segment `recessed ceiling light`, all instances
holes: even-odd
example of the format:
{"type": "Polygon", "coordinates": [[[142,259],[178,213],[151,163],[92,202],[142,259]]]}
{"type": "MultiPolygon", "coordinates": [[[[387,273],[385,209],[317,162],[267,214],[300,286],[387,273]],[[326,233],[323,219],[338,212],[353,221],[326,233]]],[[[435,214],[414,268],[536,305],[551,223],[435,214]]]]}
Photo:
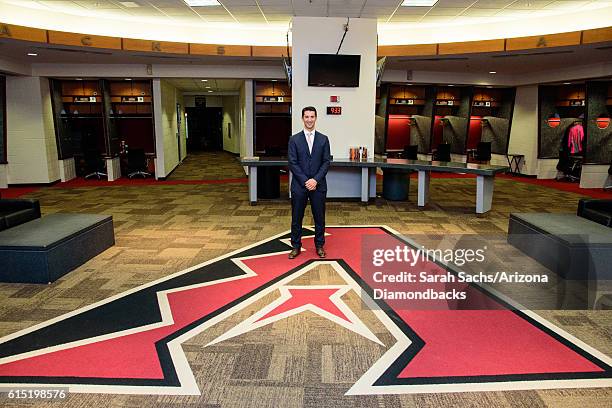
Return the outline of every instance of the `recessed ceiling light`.
{"type": "Polygon", "coordinates": [[[491,86],[487,86],[487,88],[494,88],[491,86]]]}
{"type": "Polygon", "coordinates": [[[495,74],[498,72],[494,71],[489,71],[489,74],[495,74]]]}
{"type": "Polygon", "coordinates": [[[211,93],[214,91],[210,90],[207,92],[211,93]]]}
{"type": "Polygon", "coordinates": [[[434,5],[439,1],[437,0],[404,0],[401,5],[401,6],[408,7],[412,6],[417,7],[421,7],[425,6],[430,7],[434,5]]]}
{"type": "Polygon", "coordinates": [[[84,79],[80,78],[76,78],[77,81],[81,81],[84,79]]]}
{"type": "Polygon", "coordinates": [[[211,86],[207,86],[204,88],[209,89],[211,88],[211,86]]]}
{"type": "Polygon", "coordinates": [[[450,87],[451,87],[455,86],[452,84],[447,85],[450,87]]]}
{"type": "Polygon", "coordinates": [[[130,8],[134,8],[139,7],[141,6],[137,3],[132,1],[120,1],[119,3],[125,7],[130,8]]]}
{"type": "Polygon", "coordinates": [[[220,4],[218,0],[184,0],[186,4],[192,7],[199,7],[216,6],[220,6],[220,4]]]}
{"type": "Polygon", "coordinates": [[[27,53],[28,56],[38,56],[38,54],[36,53],[27,53]]]}
{"type": "Polygon", "coordinates": [[[209,80],[205,79],[200,80],[203,82],[207,82],[209,80]]]}
{"type": "Polygon", "coordinates": [[[130,81],[133,79],[129,78],[125,78],[126,81],[130,81]]]}
{"type": "Polygon", "coordinates": [[[571,82],[565,82],[562,84],[567,85],[571,84],[571,82]]]}
{"type": "Polygon", "coordinates": [[[411,83],[409,83],[405,85],[409,86],[412,86],[414,84],[411,83]]]}
{"type": "Polygon", "coordinates": [[[279,80],[275,79],[270,80],[273,82],[277,82],[279,80]]]}

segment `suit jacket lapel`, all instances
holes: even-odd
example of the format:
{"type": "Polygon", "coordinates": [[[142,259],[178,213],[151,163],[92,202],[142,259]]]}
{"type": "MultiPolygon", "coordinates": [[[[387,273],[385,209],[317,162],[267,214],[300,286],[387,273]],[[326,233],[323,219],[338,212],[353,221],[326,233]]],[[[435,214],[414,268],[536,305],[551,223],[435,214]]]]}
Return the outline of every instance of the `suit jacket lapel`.
{"type": "Polygon", "coordinates": [[[317,131],[315,130],[313,138],[313,145],[312,149],[311,156],[314,155],[315,150],[318,144],[320,137],[317,136],[317,131]]]}

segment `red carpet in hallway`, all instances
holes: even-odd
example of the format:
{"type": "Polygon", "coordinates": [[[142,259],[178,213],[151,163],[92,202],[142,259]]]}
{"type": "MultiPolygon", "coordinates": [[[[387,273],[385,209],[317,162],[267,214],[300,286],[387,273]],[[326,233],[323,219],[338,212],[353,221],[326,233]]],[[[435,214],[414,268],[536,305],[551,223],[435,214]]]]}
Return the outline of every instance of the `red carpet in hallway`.
{"type": "MultiPolygon", "coordinates": [[[[60,182],[51,186],[53,188],[63,188],[67,189],[74,188],[114,186],[168,185],[189,185],[212,184],[243,183],[248,183],[248,177],[242,178],[235,178],[216,180],[156,180],[152,178],[142,179],[134,179],[122,178],[111,182],[106,180],[86,180],[82,178],[78,178],[65,182],[60,182]]],[[[594,188],[580,188],[579,184],[561,181],[540,179],[502,174],[495,177],[517,182],[531,184],[577,194],[594,198],[605,198],[612,199],[612,191],[607,192],[602,189],[594,188]]],[[[6,189],[0,189],[0,195],[5,198],[16,198],[36,191],[42,188],[48,188],[48,186],[12,186],[6,189]]],[[[465,174],[439,173],[432,172],[430,177],[439,179],[462,178],[475,178],[475,175],[465,174]]],[[[287,175],[281,175],[281,180],[286,183],[288,179],[287,175]]],[[[415,172],[411,174],[411,178],[416,179],[418,174],[415,172]]],[[[382,182],[382,176],[378,174],[377,179],[382,182]]]]}

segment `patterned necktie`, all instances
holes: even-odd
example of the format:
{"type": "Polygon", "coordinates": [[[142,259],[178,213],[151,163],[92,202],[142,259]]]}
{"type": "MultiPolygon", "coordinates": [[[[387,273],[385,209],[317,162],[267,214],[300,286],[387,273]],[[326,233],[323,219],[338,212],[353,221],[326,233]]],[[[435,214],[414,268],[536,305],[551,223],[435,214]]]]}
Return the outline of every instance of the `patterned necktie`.
{"type": "Polygon", "coordinates": [[[312,153],[313,141],[313,132],[309,132],[308,135],[307,140],[309,148],[309,152],[312,153]]]}

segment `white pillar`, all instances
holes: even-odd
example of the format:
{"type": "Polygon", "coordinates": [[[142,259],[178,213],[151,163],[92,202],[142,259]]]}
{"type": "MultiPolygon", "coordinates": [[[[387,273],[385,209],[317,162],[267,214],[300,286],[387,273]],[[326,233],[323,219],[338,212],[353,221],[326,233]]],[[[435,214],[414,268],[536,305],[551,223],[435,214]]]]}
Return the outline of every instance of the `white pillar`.
{"type": "Polygon", "coordinates": [[[116,158],[108,158],[106,159],[106,163],[107,177],[108,181],[114,181],[120,178],[121,176],[120,162],[120,158],[118,157],[114,157],[116,158]]]}
{"type": "Polygon", "coordinates": [[[430,174],[430,171],[420,170],[418,172],[418,199],[417,204],[421,207],[425,206],[428,202],[429,198],[430,174]]]}
{"type": "Polygon", "coordinates": [[[509,144],[508,153],[524,154],[525,156],[521,165],[521,173],[528,175],[536,175],[538,171],[538,112],[538,85],[517,86],[509,144]]]}
{"type": "MultiPolygon", "coordinates": [[[[316,129],[329,137],[331,153],[335,159],[348,158],[350,146],[363,146],[367,148],[369,158],[373,157],[374,147],[377,41],[377,23],[375,19],[350,19],[348,30],[342,44],[339,54],[360,56],[358,87],[324,87],[308,86],[309,66],[309,54],[335,54],[345,31],[346,18],[315,17],[294,17],[292,23],[292,130],[294,134],[302,130],[303,124],[301,117],[302,108],[313,105],[317,110],[318,115],[316,129]],[[327,115],[327,106],[341,107],[341,115],[327,115]],[[330,102],[331,96],[336,96],[339,102],[335,103],[330,102]]],[[[346,197],[366,199],[375,195],[376,182],[370,183],[369,169],[331,167],[327,173],[328,197],[346,197]]]]}
{"type": "Polygon", "coordinates": [[[68,158],[70,159],[60,160],[59,161],[60,178],[62,182],[65,182],[76,178],[76,169],[75,162],[74,158],[68,158]]]}
{"type": "Polygon", "coordinates": [[[254,105],[253,84],[253,80],[245,80],[244,88],[245,96],[245,120],[244,124],[245,128],[245,140],[246,156],[254,156],[254,105]]]}
{"type": "Polygon", "coordinates": [[[477,175],[477,186],[476,209],[476,213],[481,214],[488,212],[491,208],[493,195],[494,183],[494,176],[487,176],[477,175]]]}
{"type": "Polygon", "coordinates": [[[156,179],[166,177],[164,153],[164,132],[162,115],[163,109],[162,104],[161,79],[153,79],[152,84],[154,119],[155,143],[156,148],[155,169],[155,175],[156,179]]]}
{"type": "Polygon", "coordinates": [[[6,164],[0,164],[0,188],[7,188],[8,186],[8,165],[6,164]]]}
{"type": "Polygon", "coordinates": [[[6,78],[7,117],[7,140],[8,184],[48,183],[60,180],[60,174],[51,103],[49,83],[47,78],[33,77],[20,77],[10,76],[6,78]]]}

